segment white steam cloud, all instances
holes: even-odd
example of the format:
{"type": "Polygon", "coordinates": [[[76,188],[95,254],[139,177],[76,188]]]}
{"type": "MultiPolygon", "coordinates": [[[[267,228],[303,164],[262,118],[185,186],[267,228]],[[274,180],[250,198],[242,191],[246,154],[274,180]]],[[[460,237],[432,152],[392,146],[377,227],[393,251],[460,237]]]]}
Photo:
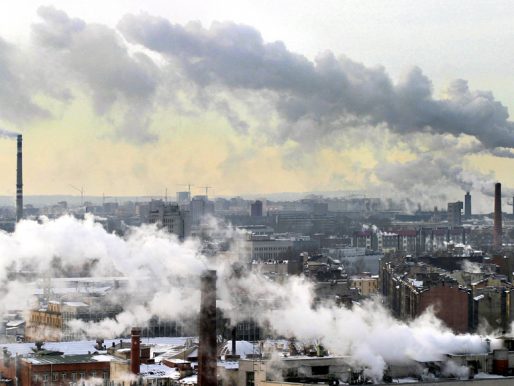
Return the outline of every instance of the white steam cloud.
{"type": "MultiPolygon", "coordinates": [[[[66,216],[52,221],[21,221],[14,234],[0,233],[0,254],[2,258],[0,268],[2,314],[13,306],[24,307],[29,303],[31,290],[20,291],[24,280],[16,278],[15,272],[32,272],[38,276],[55,276],[86,267],[88,275],[101,277],[121,274],[129,279],[129,285],[121,294],[114,293],[114,301],[123,306],[124,311],[114,319],[106,319],[97,323],[73,322],[71,328],[90,336],[110,338],[124,334],[133,325],[145,325],[153,315],[176,320],[195,315],[199,308],[199,277],[206,268],[216,268],[218,273],[218,294],[225,314],[234,322],[250,318],[262,325],[270,326],[277,335],[296,338],[301,341],[320,341],[333,355],[351,355],[352,364],[365,368],[368,376],[379,381],[387,364],[411,364],[415,361],[444,361],[444,354],[461,352],[476,353],[485,351],[485,344],[479,335],[455,335],[441,324],[431,311],[408,323],[398,321],[377,301],[369,301],[349,309],[328,302],[315,304],[312,284],[302,277],[292,277],[282,283],[273,282],[260,274],[248,270],[238,248],[218,256],[215,261],[199,253],[200,245],[194,241],[180,243],[176,238],[153,227],[135,228],[125,239],[108,233],[91,217],[81,220],[66,216]]],[[[237,234],[226,230],[225,236],[237,238],[237,234]]]]}

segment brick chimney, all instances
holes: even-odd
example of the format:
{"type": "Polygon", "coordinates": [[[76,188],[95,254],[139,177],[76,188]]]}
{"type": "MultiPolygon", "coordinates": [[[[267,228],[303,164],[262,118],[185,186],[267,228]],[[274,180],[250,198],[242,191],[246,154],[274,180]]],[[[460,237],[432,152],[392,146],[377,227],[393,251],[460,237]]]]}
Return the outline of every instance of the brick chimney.
{"type": "Polygon", "coordinates": [[[131,354],[130,358],[131,358],[130,362],[131,372],[136,375],[140,373],[140,344],[141,328],[137,327],[133,327],[131,331],[131,354]]]}
{"type": "Polygon", "coordinates": [[[210,269],[201,276],[201,300],[200,311],[199,332],[198,381],[198,386],[217,386],[217,351],[216,328],[216,271],[210,269]]]}

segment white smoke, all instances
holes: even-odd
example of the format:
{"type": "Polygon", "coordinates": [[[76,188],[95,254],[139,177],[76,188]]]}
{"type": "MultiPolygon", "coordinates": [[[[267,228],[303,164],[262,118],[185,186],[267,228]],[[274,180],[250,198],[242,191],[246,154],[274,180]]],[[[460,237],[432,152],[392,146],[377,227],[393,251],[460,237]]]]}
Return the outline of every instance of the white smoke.
{"type": "Polygon", "coordinates": [[[177,318],[195,314],[198,302],[198,278],[208,265],[205,257],[198,253],[199,246],[194,240],[181,243],[172,235],[162,232],[151,226],[135,227],[125,239],[110,234],[90,216],[81,221],[69,216],[65,216],[55,220],[21,221],[13,234],[0,232],[0,279],[2,283],[2,313],[14,305],[23,306],[30,301],[30,295],[34,292],[17,273],[24,272],[36,278],[84,274],[95,277],[123,276],[128,278],[128,287],[113,294],[111,301],[121,303],[125,311],[114,320],[106,320],[96,325],[88,323],[77,322],[72,326],[85,334],[108,337],[121,335],[136,323],[143,325],[154,315],[177,318]]]}
{"type": "Polygon", "coordinates": [[[461,266],[462,270],[469,273],[482,273],[482,268],[480,265],[480,264],[472,262],[466,259],[462,262],[461,266]]]}
{"type": "MultiPolygon", "coordinates": [[[[56,220],[21,221],[12,235],[0,231],[0,279],[3,283],[1,295],[2,313],[12,306],[27,307],[32,290],[19,291],[23,283],[21,279],[12,279],[13,273],[30,270],[38,275],[50,275],[56,272],[56,258],[60,258],[59,269],[88,266],[90,276],[122,275],[129,279],[129,286],[112,299],[122,305],[125,310],[114,319],[106,319],[97,323],[76,321],[70,326],[85,335],[110,338],[124,334],[133,325],[144,326],[152,316],[177,319],[197,314],[199,307],[199,277],[206,268],[216,268],[218,275],[218,293],[225,315],[235,322],[252,318],[260,324],[270,326],[276,335],[296,338],[301,341],[318,341],[334,355],[350,355],[353,365],[365,368],[366,374],[376,380],[381,379],[386,364],[408,364],[417,361],[431,361],[444,360],[446,353],[476,353],[485,351],[485,344],[479,335],[455,335],[444,326],[430,310],[410,322],[399,322],[376,300],[365,302],[350,309],[338,306],[329,301],[314,305],[314,286],[303,277],[292,277],[280,283],[271,281],[261,274],[248,271],[245,264],[240,262],[240,248],[218,255],[215,262],[199,253],[202,245],[195,241],[179,242],[175,237],[148,226],[134,229],[125,239],[108,233],[91,216],[82,221],[66,215],[56,220]]],[[[237,238],[239,233],[227,231],[226,236],[237,238]]]]}
{"type": "Polygon", "coordinates": [[[354,365],[364,367],[367,375],[377,381],[381,380],[386,364],[411,364],[415,361],[444,361],[446,353],[476,353],[485,352],[485,344],[480,336],[468,334],[456,335],[443,325],[430,310],[410,322],[402,322],[397,320],[376,300],[367,301],[350,309],[337,306],[330,302],[313,307],[314,299],[313,286],[300,277],[294,277],[282,284],[275,283],[253,273],[241,278],[227,278],[224,270],[225,280],[219,282],[221,296],[227,296],[227,313],[236,320],[252,317],[262,325],[270,325],[277,334],[288,337],[295,337],[300,340],[319,341],[333,354],[351,356],[354,365]]]}

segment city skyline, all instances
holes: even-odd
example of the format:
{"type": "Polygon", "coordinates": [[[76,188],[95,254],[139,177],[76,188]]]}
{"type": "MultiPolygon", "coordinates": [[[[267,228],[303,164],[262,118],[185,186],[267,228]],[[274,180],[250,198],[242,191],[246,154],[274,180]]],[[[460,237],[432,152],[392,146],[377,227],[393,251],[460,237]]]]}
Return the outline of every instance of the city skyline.
{"type": "MultiPolygon", "coordinates": [[[[472,190],[477,208],[490,209],[488,198],[481,198],[480,191],[492,193],[493,181],[502,180],[506,194],[514,184],[509,138],[512,134],[512,121],[506,117],[506,108],[512,109],[513,91],[503,79],[512,74],[505,46],[510,36],[500,28],[512,12],[505,1],[493,5],[459,2],[448,5],[434,1],[415,8],[401,1],[387,7],[377,2],[337,4],[328,2],[316,10],[304,3],[296,6],[284,26],[276,18],[293,4],[252,6],[230,2],[219,7],[207,6],[199,9],[177,2],[166,7],[158,3],[118,2],[102,13],[90,11],[95,8],[55,1],[53,6],[30,2],[2,14],[0,56],[5,67],[3,100],[6,107],[0,114],[0,127],[25,134],[25,194],[74,194],[70,185],[83,186],[89,195],[162,195],[166,186],[171,191],[183,190],[177,186],[195,179],[195,184],[213,185],[215,195],[346,190],[364,190],[374,195],[415,197],[423,202],[461,200],[465,190],[472,190]],[[359,92],[390,81],[394,98],[402,84],[418,85],[431,105],[457,106],[457,118],[485,119],[490,126],[468,127],[448,122],[440,127],[411,127],[412,120],[369,109],[368,102],[384,108],[383,99],[371,94],[359,106],[354,95],[333,90],[335,100],[326,99],[316,82],[327,81],[329,63],[344,68],[335,75],[362,76],[353,86],[359,92]],[[178,59],[194,54],[209,62],[209,52],[159,52],[159,47],[136,33],[158,22],[172,27],[191,43],[196,38],[248,49],[220,51],[233,64],[236,59],[250,60],[245,66],[229,68],[237,77],[225,78],[218,68],[202,68],[206,79],[191,72],[178,59]],[[267,63],[267,75],[254,85],[246,68],[264,52],[285,60],[267,63]],[[286,71],[289,67],[297,71],[300,88],[287,85],[286,71]],[[452,83],[457,78],[468,80],[469,92],[464,82],[452,83]],[[9,96],[17,95],[16,104],[9,104],[9,96]],[[301,87],[314,90],[311,98],[301,87]],[[431,36],[446,38],[432,43],[431,36]],[[491,90],[494,96],[474,90],[491,90]],[[95,52],[89,59],[83,52],[95,52]],[[297,120],[298,111],[306,113],[297,120]]],[[[4,137],[0,141],[0,171],[4,177],[0,195],[14,195],[15,145],[4,137]]],[[[424,125],[432,117],[421,117],[424,125]]]]}

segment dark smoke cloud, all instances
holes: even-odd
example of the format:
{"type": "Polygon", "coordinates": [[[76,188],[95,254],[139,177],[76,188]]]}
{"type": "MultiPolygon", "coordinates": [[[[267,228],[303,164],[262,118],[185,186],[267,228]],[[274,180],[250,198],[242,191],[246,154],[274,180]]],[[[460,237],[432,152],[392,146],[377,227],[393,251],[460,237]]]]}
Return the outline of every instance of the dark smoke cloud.
{"type": "Polygon", "coordinates": [[[314,62],[290,51],[281,42],[265,43],[257,30],[247,26],[230,23],[214,23],[209,30],[195,22],[184,26],[171,23],[165,19],[144,14],[125,16],[117,26],[127,40],[164,55],[172,62],[178,65],[183,73],[198,86],[220,85],[232,89],[243,89],[257,91],[272,91],[278,95],[275,107],[284,122],[279,137],[291,138],[299,142],[331,131],[344,129],[348,124],[385,125],[396,133],[426,132],[456,135],[465,134],[475,137],[488,149],[514,147],[514,123],[508,120],[508,109],[495,99],[490,92],[470,90],[466,81],[457,79],[450,86],[445,99],[436,99],[433,95],[431,82],[418,67],[413,69],[396,85],[382,67],[370,68],[344,57],[337,58],[330,52],[319,55],[314,62]],[[313,135],[306,135],[306,130],[314,131],[313,135]]]}

